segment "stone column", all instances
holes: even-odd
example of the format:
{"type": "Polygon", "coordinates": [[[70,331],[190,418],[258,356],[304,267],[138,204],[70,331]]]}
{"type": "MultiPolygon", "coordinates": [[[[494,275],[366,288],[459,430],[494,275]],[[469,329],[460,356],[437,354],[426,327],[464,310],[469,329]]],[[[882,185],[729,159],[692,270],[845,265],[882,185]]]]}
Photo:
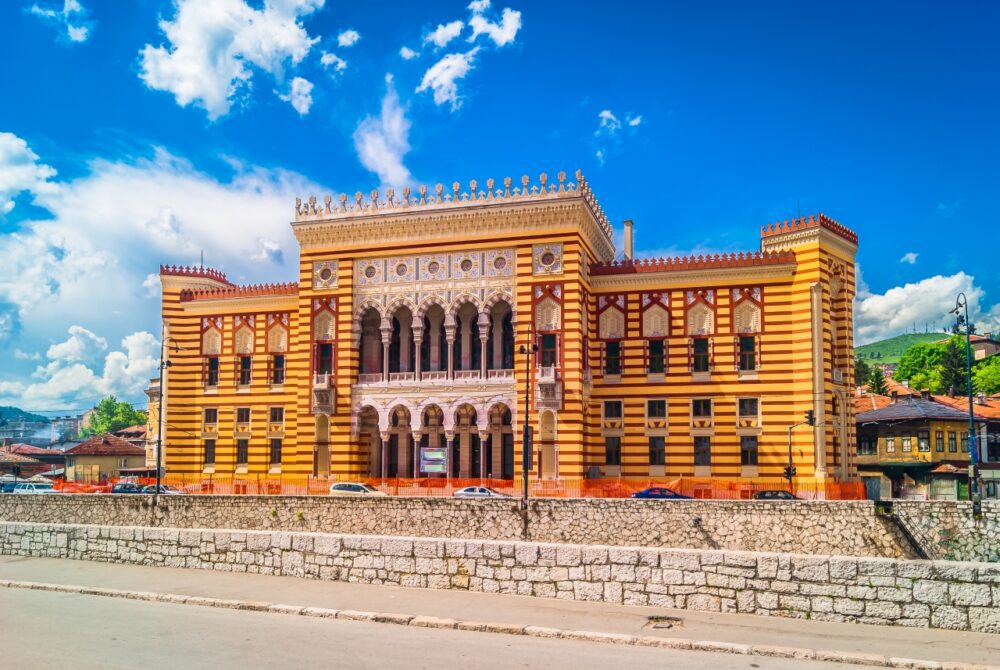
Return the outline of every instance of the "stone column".
{"type": "Polygon", "coordinates": [[[390,319],[383,319],[380,329],[383,348],[383,366],[382,373],[383,381],[389,381],[389,352],[392,330],[390,319]]]}
{"type": "Polygon", "coordinates": [[[380,433],[380,478],[385,479],[387,475],[387,471],[388,457],[387,450],[390,434],[388,430],[382,430],[380,433]]]}
{"type": "Polygon", "coordinates": [[[445,317],[445,331],[447,346],[447,363],[448,379],[454,378],[454,348],[456,325],[454,318],[450,314],[445,317]]]}
{"type": "Polygon", "coordinates": [[[422,438],[423,428],[411,432],[413,443],[413,447],[411,451],[412,463],[412,477],[416,478],[420,476],[419,471],[419,460],[420,445],[422,438]]]}
{"type": "Polygon", "coordinates": [[[446,478],[450,480],[452,476],[452,458],[455,435],[453,430],[445,428],[446,446],[446,478]]]}
{"type": "Polygon", "coordinates": [[[413,319],[415,322],[413,326],[414,353],[415,357],[414,368],[415,380],[420,382],[421,378],[422,356],[423,327],[422,320],[413,319]]]}
{"type": "Polygon", "coordinates": [[[488,342],[490,322],[489,317],[485,312],[479,314],[477,323],[478,327],[480,343],[481,358],[480,365],[480,370],[481,378],[485,379],[487,377],[488,361],[487,342],[488,342]]]}
{"type": "Polygon", "coordinates": [[[479,478],[485,478],[487,470],[492,468],[492,463],[489,469],[487,468],[486,455],[486,447],[487,441],[490,437],[490,431],[486,428],[479,428],[480,446],[480,469],[479,478]]]}

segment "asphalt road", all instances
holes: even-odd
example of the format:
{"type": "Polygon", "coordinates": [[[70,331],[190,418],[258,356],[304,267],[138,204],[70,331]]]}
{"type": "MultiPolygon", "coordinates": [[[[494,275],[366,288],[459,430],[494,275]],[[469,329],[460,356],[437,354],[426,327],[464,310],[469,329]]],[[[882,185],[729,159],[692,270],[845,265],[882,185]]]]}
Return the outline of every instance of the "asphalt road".
{"type": "Polygon", "coordinates": [[[623,646],[450,630],[428,629],[362,622],[355,622],[36,591],[5,589],[0,595],[0,665],[6,668],[120,668],[247,669],[258,668],[461,668],[490,669],[527,668],[651,668],[733,670],[764,668],[779,670],[848,669],[858,667],[841,664],[623,646]]]}

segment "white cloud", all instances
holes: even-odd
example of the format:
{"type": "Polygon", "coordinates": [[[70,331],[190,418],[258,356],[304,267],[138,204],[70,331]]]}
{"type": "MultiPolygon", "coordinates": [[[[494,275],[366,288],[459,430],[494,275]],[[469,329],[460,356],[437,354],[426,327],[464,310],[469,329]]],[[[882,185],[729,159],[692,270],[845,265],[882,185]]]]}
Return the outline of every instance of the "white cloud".
{"type": "Polygon", "coordinates": [[[450,103],[453,111],[458,109],[461,105],[456,82],[466,76],[473,68],[474,59],[480,47],[476,47],[468,52],[448,54],[428,69],[425,73],[416,91],[418,93],[431,89],[435,104],[440,105],[450,103]]]}
{"type": "MultiPolygon", "coordinates": [[[[85,173],[35,195],[36,204],[51,213],[43,219],[21,221],[18,230],[0,237],[0,349],[44,352],[52,345],[57,364],[46,358],[37,370],[31,361],[9,354],[0,368],[0,404],[14,400],[26,408],[71,407],[100,395],[105,387],[131,400],[142,400],[141,387],[135,395],[128,391],[141,385],[144,338],[126,338],[138,331],[159,332],[159,264],[195,264],[204,250],[207,265],[223,270],[237,283],[293,280],[277,259],[296,255],[297,245],[288,225],[296,195],[329,192],[297,174],[230,162],[235,175],[223,181],[197,170],[190,163],[157,148],[149,158],[113,161],[93,159],[85,173]],[[123,341],[121,356],[104,351],[104,370],[99,362],[68,360],[71,351],[87,351],[68,343],[66,324],[78,324],[108,343],[123,341]],[[271,262],[253,260],[266,254],[271,262]]],[[[87,342],[80,331],[73,342],[87,342]]]]}
{"type": "Polygon", "coordinates": [[[962,205],[963,201],[960,199],[952,202],[941,202],[937,204],[936,209],[944,217],[949,218],[958,212],[962,205]]]}
{"type": "Polygon", "coordinates": [[[339,34],[337,39],[340,47],[350,47],[357,43],[361,39],[361,35],[354,29],[348,29],[339,34]]]}
{"type": "Polygon", "coordinates": [[[292,81],[290,92],[286,95],[279,95],[280,99],[290,103],[300,116],[308,114],[311,108],[313,100],[311,94],[313,88],[313,84],[304,78],[299,77],[295,77],[292,81]]]}
{"type": "Polygon", "coordinates": [[[14,355],[17,360],[40,360],[41,356],[39,352],[30,353],[23,350],[19,348],[15,348],[14,355]]]}
{"type": "Polygon", "coordinates": [[[39,162],[39,156],[32,151],[25,140],[11,133],[0,131],[0,220],[14,209],[15,203],[14,198],[23,191],[35,195],[41,193],[50,193],[58,187],[49,180],[57,174],[52,167],[39,162]]]}
{"type": "Polygon", "coordinates": [[[419,52],[413,50],[405,46],[402,46],[399,52],[400,56],[405,60],[410,60],[415,58],[419,56],[419,52]]]}
{"type": "Polygon", "coordinates": [[[631,127],[635,127],[639,126],[642,122],[642,116],[638,114],[637,116],[628,118],[627,124],[631,127]]]}
{"type": "Polygon", "coordinates": [[[984,304],[985,291],[974,283],[974,277],[959,272],[949,276],[938,275],[915,282],[892,288],[881,294],[873,294],[859,277],[855,311],[856,340],[859,345],[912,331],[915,325],[921,333],[926,326],[932,330],[941,330],[952,325],[954,317],[947,312],[954,308],[957,294],[964,291],[968,299],[970,318],[980,332],[997,331],[1000,327],[1000,303],[987,310],[984,304]]]}
{"type": "Polygon", "coordinates": [[[202,107],[212,121],[227,114],[236,98],[249,93],[254,67],[271,74],[279,81],[283,78],[286,62],[296,66],[307,54],[317,39],[311,38],[299,21],[322,6],[325,0],[271,0],[258,10],[249,6],[242,0],[175,0],[175,15],[172,21],[164,20],[159,23],[169,43],[167,47],[148,44],[141,51],[141,78],[149,88],[171,92],[182,107],[192,104],[202,107]]]}
{"type": "Polygon", "coordinates": [[[478,14],[483,12],[489,8],[491,4],[490,0],[474,0],[468,5],[468,9],[473,13],[478,14]]]}
{"type": "Polygon", "coordinates": [[[907,252],[901,257],[899,262],[914,265],[916,262],[918,257],[918,253],[914,252],[907,252]]]}
{"type": "Polygon", "coordinates": [[[392,75],[386,75],[386,93],[383,99],[380,116],[376,117],[369,116],[360,123],[354,134],[354,142],[359,159],[366,168],[378,175],[383,186],[399,187],[408,184],[413,178],[403,162],[403,158],[410,148],[408,136],[410,126],[393,85],[392,75]]]}
{"type": "Polygon", "coordinates": [[[77,0],[64,0],[62,9],[47,8],[37,4],[32,5],[28,11],[33,15],[66,30],[66,37],[70,42],[81,43],[87,40],[95,23],[88,19],[88,10],[77,0]]]}
{"type": "Polygon", "coordinates": [[[69,336],[68,340],[49,346],[45,356],[51,361],[59,363],[90,361],[107,349],[107,340],[79,325],[72,325],[68,330],[69,336]]]}
{"type": "Polygon", "coordinates": [[[440,48],[446,45],[460,34],[464,26],[463,21],[457,20],[446,24],[439,24],[438,27],[424,38],[424,44],[431,43],[440,48]]]}
{"type": "Polygon", "coordinates": [[[603,166],[605,163],[605,155],[603,150],[599,149],[595,152],[596,159],[597,158],[600,165],[603,166]]]}
{"type": "Polygon", "coordinates": [[[347,62],[335,54],[327,52],[323,52],[320,61],[323,66],[327,68],[332,67],[337,74],[342,73],[347,67],[347,62]]]}
{"type": "Polygon", "coordinates": [[[501,22],[497,24],[489,21],[480,14],[474,14],[468,22],[473,31],[468,41],[473,42],[479,35],[484,34],[498,46],[501,47],[513,42],[521,26],[521,12],[506,7],[501,14],[501,22]]]}
{"type": "Polygon", "coordinates": [[[612,135],[618,132],[623,127],[620,121],[611,110],[605,109],[598,113],[599,122],[599,126],[594,135],[608,134],[612,135]]]}

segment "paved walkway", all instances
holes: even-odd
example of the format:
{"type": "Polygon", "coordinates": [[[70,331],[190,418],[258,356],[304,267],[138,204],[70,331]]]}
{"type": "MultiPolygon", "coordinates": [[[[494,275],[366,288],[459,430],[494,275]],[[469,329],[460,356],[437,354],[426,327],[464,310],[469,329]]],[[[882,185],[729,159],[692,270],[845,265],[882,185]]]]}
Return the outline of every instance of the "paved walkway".
{"type": "Polygon", "coordinates": [[[1,556],[0,580],[24,581],[235,600],[245,600],[298,606],[391,613],[631,635],[658,636],[749,645],[768,645],[938,661],[981,664],[1000,663],[1000,635],[915,628],[870,626],[744,615],[724,614],[468,592],[392,587],[245,574],[126,565],[56,559],[1,556]],[[651,626],[649,617],[666,617],[679,620],[667,629],[651,626]]]}

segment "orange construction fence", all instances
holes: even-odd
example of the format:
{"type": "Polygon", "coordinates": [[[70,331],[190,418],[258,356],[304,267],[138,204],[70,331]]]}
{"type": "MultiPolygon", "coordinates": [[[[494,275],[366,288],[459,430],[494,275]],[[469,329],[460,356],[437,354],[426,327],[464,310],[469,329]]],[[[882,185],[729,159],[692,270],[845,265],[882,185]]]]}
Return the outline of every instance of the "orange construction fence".
{"type": "MultiPolygon", "coordinates": [[[[469,486],[485,486],[508,496],[521,497],[523,493],[523,480],[464,478],[373,478],[321,477],[287,475],[279,477],[264,475],[238,476],[185,475],[169,474],[162,478],[162,483],[187,494],[328,496],[331,484],[340,481],[362,481],[391,496],[432,497],[450,497],[459,489],[469,486]]],[[[769,478],[621,477],[594,479],[573,478],[529,480],[529,498],[627,498],[636,492],[651,486],[664,486],[682,495],[697,499],[741,500],[751,498],[755,492],[766,490],[788,490],[787,479],[769,478]]],[[[865,486],[860,481],[844,482],[819,481],[799,477],[793,483],[792,492],[801,499],[831,500],[865,500],[865,486]]],[[[125,478],[101,484],[63,483],[56,487],[67,493],[108,493],[116,481],[130,481],[145,485],[156,483],[152,478],[125,478]]]]}

